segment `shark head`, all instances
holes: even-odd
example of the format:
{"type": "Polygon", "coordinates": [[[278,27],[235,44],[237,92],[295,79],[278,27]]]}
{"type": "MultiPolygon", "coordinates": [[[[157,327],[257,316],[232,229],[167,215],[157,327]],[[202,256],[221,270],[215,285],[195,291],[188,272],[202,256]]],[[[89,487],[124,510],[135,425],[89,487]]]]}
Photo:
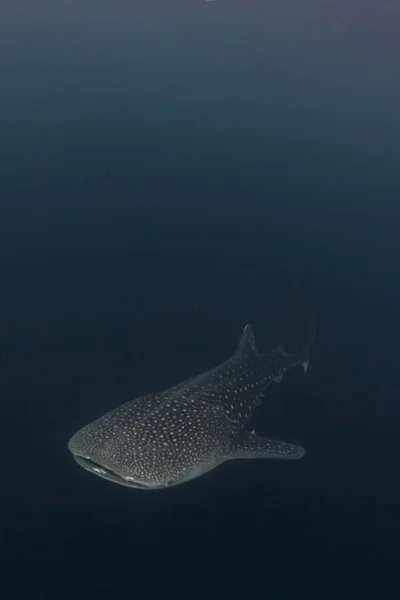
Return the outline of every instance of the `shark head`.
{"type": "Polygon", "coordinates": [[[218,457],[227,453],[228,449],[223,446],[227,437],[226,425],[220,407],[211,405],[178,395],[159,394],[142,397],[121,406],[79,430],[69,441],[68,446],[78,464],[88,471],[112,482],[131,487],[142,489],[159,489],[182,483],[215,466],[218,457]]]}

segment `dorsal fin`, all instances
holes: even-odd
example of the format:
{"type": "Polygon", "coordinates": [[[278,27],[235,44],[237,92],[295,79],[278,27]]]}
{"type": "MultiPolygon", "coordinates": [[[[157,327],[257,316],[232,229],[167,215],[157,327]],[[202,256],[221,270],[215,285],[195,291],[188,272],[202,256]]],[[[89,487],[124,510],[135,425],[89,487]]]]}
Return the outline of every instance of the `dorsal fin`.
{"type": "Polygon", "coordinates": [[[251,325],[247,324],[244,329],[237,348],[233,357],[235,359],[239,358],[259,356],[259,353],[257,349],[256,344],[255,337],[251,325]]]}

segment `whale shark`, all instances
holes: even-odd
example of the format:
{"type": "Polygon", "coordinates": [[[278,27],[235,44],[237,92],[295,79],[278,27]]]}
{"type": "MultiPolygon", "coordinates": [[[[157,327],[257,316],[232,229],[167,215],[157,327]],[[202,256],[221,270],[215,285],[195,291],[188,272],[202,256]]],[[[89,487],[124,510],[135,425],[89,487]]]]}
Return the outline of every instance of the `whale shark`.
{"type": "Polygon", "coordinates": [[[301,459],[305,454],[304,448],[286,442],[260,437],[246,427],[253,413],[259,405],[268,387],[274,382],[280,382],[286,372],[298,366],[307,371],[311,344],[315,336],[315,325],[309,341],[301,351],[287,354],[281,345],[266,353],[259,353],[251,325],[246,325],[234,354],[227,360],[213,368],[163,391],[138,397],[117,407],[80,429],[67,443],[76,462],[88,471],[114,483],[143,490],[159,490],[185,483],[206,473],[227,461],[234,459],[301,459]]]}

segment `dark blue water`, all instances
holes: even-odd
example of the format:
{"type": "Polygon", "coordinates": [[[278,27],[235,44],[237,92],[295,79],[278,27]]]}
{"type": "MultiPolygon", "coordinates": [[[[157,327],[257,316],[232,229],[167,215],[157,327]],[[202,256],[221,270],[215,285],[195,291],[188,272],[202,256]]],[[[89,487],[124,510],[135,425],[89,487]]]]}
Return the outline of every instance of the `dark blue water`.
{"type": "Polygon", "coordinates": [[[400,132],[399,11],[393,2],[233,1],[31,2],[23,0],[0,5],[0,253],[1,451],[0,598],[199,599],[305,598],[318,591],[319,598],[397,598],[400,544],[399,405],[400,132]],[[268,350],[278,343],[297,349],[304,340],[304,322],[295,297],[300,282],[315,307],[319,332],[306,378],[298,369],[272,390],[253,419],[259,433],[305,446],[308,454],[301,462],[248,461],[228,464],[189,484],[152,494],[112,485],[85,472],[74,463],[65,444],[75,430],[108,409],[139,394],[165,388],[230,356],[246,323],[252,322],[260,348],[268,350]]]}

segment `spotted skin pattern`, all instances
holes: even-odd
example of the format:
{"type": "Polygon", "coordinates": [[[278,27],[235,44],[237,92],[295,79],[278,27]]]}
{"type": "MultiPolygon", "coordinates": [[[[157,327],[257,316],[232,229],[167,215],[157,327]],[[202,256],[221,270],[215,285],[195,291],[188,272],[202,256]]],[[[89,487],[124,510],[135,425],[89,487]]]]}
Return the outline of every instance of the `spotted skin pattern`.
{"type": "Polygon", "coordinates": [[[235,354],[222,364],[162,392],[139,397],[116,408],[81,429],[70,439],[68,446],[76,461],[87,470],[115,483],[141,489],[160,489],[183,483],[201,475],[230,459],[243,458],[268,458],[297,459],[303,457],[306,451],[301,447],[260,437],[245,429],[252,414],[261,401],[262,396],[273,381],[280,381],[287,371],[299,365],[307,368],[310,343],[299,353],[286,354],[281,346],[264,355],[258,352],[251,326],[246,325],[235,354]]]}

